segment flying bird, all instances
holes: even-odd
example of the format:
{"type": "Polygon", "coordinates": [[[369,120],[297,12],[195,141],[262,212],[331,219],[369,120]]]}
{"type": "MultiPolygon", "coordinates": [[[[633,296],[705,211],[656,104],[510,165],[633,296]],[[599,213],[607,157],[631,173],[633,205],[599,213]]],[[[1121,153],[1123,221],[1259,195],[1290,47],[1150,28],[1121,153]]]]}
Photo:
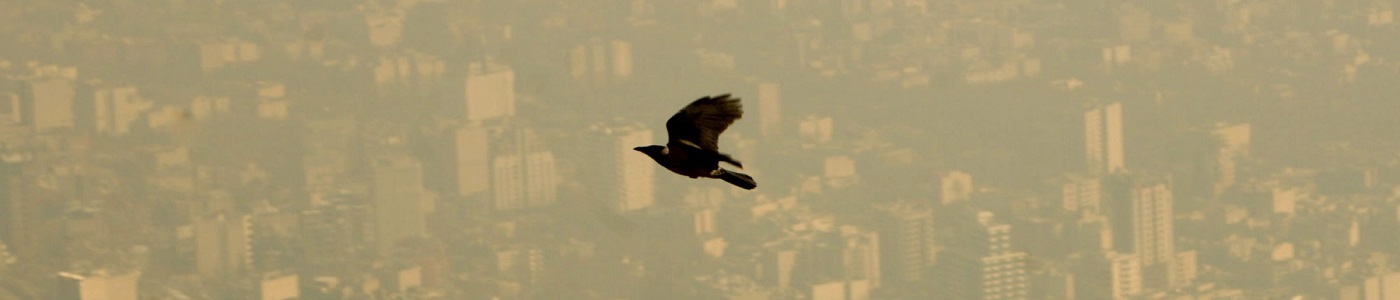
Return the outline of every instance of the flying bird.
{"type": "Polygon", "coordinates": [[[718,151],[718,138],[731,124],[742,117],[743,111],[740,99],[727,94],[716,96],[707,96],[694,101],[672,116],[666,123],[668,134],[668,141],[666,145],[654,145],[637,147],[633,149],[645,154],[670,171],[693,179],[702,177],[720,179],[731,184],[747,190],[756,189],[756,182],[749,175],[721,168],[718,162],[724,162],[742,169],[742,164],[728,155],[718,151]]]}

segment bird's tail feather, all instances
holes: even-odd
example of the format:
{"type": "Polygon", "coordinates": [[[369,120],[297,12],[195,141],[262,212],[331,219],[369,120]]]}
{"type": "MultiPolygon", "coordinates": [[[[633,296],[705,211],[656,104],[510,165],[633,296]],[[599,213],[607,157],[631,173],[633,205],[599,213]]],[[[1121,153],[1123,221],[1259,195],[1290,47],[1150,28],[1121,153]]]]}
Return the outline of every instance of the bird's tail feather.
{"type": "Polygon", "coordinates": [[[716,152],[716,154],[720,157],[720,161],[726,162],[739,168],[742,169],[744,168],[741,162],[735,159],[734,159],[728,155],[723,153],[716,152]]]}
{"type": "Polygon", "coordinates": [[[751,190],[757,187],[756,181],[750,176],[742,173],[721,169],[717,178],[736,186],[747,190],[751,190]]]}

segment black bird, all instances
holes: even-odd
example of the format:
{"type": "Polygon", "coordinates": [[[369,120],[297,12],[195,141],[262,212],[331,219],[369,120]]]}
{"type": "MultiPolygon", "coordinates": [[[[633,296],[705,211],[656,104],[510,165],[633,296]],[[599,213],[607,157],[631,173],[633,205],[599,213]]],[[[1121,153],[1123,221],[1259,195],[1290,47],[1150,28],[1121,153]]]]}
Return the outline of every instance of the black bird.
{"type": "Polygon", "coordinates": [[[633,149],[647,155],[667,169],[675,173],[693,178],[703,177],[720,179],[749,191],[757,187],[753,178],[745,174],[724,169],[719,166],[719,162],[725,162],[742,169],[742,164],[728,155],[718,151],[718,138],[731,124],[742,117],[743,111],[739,98],[733,98],[729,93],[716,96],[707,96],[694,101],[672,116],[665,124],[669,137],[666,146],[656,145],[637,147],[633,149]]]}

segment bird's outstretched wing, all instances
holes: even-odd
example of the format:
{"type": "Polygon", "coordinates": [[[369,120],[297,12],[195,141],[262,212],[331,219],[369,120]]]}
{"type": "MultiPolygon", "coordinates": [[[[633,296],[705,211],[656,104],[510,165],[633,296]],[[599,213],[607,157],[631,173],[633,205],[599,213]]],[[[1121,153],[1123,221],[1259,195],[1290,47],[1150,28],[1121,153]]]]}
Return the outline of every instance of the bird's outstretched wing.
{"type": "Polygon", "coordinates": [[[666,123],[669,138],[669,142],[689,142],[702,149],[714,151],[718,151],[718,137],[733,123],[742,117],[743,111],[739,98],[735,98],[728,94],[724,94],[717,96],[707,96],[694,101],[672,116],[666,123]]]}

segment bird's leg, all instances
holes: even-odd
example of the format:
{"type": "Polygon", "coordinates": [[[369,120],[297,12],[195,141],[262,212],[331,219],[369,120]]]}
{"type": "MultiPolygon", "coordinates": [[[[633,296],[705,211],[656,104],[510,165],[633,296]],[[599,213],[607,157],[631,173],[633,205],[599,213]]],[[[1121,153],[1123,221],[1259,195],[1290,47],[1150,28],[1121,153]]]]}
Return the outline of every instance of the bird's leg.
{"type": "Polygon", "coordinates": [[[722,172],[722,169],[716,169],[712,171],[711,170],[710,175],[711,177],[715,177],[719,176],[722,172]]]}

